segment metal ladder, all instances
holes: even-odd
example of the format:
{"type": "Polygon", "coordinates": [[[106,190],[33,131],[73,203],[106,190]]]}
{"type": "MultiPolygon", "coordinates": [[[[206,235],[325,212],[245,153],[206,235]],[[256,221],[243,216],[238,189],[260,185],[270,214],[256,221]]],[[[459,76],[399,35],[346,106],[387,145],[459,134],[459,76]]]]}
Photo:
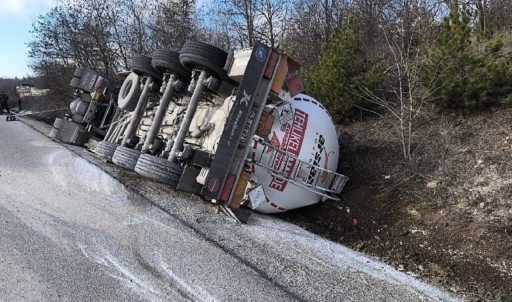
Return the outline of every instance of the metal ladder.
{"type": "Polygon", "coordinates": [[[261,138],[255,138],[256,143],[264,147],[259,157],[254,159],[254,164],[266,169],[274,176],[283,179],[303,188],[307,189],[329,199],[339,200],[339,198],[331,194],[340,194],[349,178],[337,172],[331,171],[301,160],[294,155],[283,149],[280,149],[274,146],[268,141],[261,138]]]}

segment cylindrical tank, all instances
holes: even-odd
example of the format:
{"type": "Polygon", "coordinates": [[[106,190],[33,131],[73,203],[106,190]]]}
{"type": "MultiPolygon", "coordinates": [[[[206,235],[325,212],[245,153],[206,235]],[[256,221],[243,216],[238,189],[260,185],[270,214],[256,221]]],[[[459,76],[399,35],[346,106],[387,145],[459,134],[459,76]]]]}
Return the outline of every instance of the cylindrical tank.
{"type": "MultiPolygon", "coordinates": [[[[265,148],[260,144],[254,143],[253,156],[265,166],[271,165],[274,170],[280,170],[287,176],[293,178],[293,172],[298,169],[299,160],[330,171],[336,171],[339,154],[339,146],[335,126],[327,110],[315,99],[304,94],[299,94],[289,101],[280,105],[276,108],[265,112],[259,127],[259,134],[270,141],[273,147],[285,150],[290,157],[285,156],[283,152],[273,152],[272,148],[265,148]],[[272,155],[277,155],[272,160],[272,155]]],[[[321,195],[311,189],[305,188],[277,176],[273,176],[268,168],[253,164],[253,180],[262,185],[267,202],[263,202],[254,210],[265,213],[277,213],[314,204],[320,201],[321,195]]],[[[326,187],[327,175],[319,175],[319,184],[326,187]]]]}
{"type": "Polygon", "coordinates": [[[72,114],[76,114],[77,112],[76,107],[77,109],[78,104],[82,101],[80,100],[82,99],[78,98],[74,100],[70,103],[69,107],[70,105],[70,110],[72,114]]]}

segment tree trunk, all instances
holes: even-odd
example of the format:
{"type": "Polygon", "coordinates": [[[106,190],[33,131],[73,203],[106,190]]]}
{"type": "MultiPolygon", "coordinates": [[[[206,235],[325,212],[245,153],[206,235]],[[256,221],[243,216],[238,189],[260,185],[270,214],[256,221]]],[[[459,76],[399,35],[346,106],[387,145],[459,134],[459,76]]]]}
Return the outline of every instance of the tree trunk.
{"type": "Polygon", "coordinates": [[[453,13],[458,15],[459,9],[459,1],[457,0],[449,0],[449,5],[450,13],[453,13]]]}
{"type": "Polygon", "coordinates": [[[478,13],[479,27],[482,32],[485,32],[486,30],[486,17],[487,1],[485,0],[477,0],[476,3],[478,13]]]}

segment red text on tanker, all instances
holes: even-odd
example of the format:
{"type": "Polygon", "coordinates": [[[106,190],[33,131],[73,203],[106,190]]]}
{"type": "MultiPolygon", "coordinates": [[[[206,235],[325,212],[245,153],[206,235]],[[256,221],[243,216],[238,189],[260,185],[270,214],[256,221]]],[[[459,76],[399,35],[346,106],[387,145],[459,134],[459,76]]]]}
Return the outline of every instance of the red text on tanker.
{"type": "MultiPolygon", "coordinates": [[[[296,157],[300,154],[308,122],[308,114],[301,110],[295,108],[293,119],[291,124],[286,125],[283,140],[281,144],[281,148],[294,156],[293,158],[285,155],[284,152],[279,152],[276,157],[273,168],[279,171],[284,171],[284,176],[290,177],[297,163],[296,157]]],[[[278,177],[273,177],[269,185],[272,188],[281,192],[286,188],[288,181],[285,180],[278,177]]]]}

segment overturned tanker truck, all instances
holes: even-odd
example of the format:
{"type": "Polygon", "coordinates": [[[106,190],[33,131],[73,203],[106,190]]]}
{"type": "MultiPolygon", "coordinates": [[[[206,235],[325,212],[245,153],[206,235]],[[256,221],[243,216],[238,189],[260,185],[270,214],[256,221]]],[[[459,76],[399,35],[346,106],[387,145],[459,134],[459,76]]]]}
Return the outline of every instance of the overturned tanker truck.
{"type": "Polygon", "coordinates": [[[348,178],[336,172],[339,154],[339,142],[335,126],[327,110],[312,97],[304,94],[299,74],[299,64],[287,56],[259,42],[253,48],[228,53],[212,45],[193,41],[185,43],[179,52],[161,49],[149,56],[135,55],[130,62],[131,71],[124,80],[117,99],[118,114],[113,119],[104,139],[93,149],[96,154],[115,164],[183,191],[197,194],[220,205],[224,211],[236,218],[241,218],[239,209],[244,206],[263,213],[277,213],[314,204],[322,200],[337,199],[348,178]]]}

